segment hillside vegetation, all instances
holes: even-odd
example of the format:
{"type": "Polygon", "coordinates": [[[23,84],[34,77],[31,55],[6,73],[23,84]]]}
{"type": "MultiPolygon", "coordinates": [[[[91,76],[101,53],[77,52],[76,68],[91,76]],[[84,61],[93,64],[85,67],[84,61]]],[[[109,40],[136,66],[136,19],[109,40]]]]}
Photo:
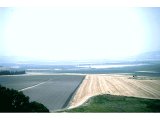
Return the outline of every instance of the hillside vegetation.
{"type": "Polygon", "coordinates": [[[9,89],[0,85],[0,112],[49,112],[48,108],[46,108],[43,104],[33,101],[34,102],[29,102],[29,97],[24,95],[22,92],[18,92],[17,90],[9,89]]]}
{"type": "Polygon", "coordinates": [[[106,95],[99,95],[91,98],[86,102],[82,105],[76,108],[64,110],[63,112],[160,112],[160,100],[156,99],[148,99],[142,98],[130,97],[124,96],[106,95]]]}

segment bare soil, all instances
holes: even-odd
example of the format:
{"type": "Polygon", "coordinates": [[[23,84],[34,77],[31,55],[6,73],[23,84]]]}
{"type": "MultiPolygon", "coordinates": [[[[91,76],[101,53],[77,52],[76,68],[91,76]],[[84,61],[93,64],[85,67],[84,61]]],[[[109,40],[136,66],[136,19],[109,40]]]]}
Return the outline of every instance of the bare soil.
{"type": "Polygon", "coordinates": [[[150,80],[146,80],[132,79],[132,76],[127,75],[123,75],[103,74],[89,74],[91,75],[86,75],[86,76],[82,83],[78,89],[70,104],[69,108],[73,108],[78,106],[82,104],[86,101],[91,97],[96,95],[105,94],[117,95],[126,96],[130,96],[143,98],[160,99],[160,80],[153,80],[155,79],[150,80]]]}

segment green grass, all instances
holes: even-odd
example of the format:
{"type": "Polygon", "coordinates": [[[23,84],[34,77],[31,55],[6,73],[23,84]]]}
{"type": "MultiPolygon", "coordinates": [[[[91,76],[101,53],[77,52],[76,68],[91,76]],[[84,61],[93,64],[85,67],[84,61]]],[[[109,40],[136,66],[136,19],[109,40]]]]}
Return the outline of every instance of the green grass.
{"type": "Polygon", "coordinates": [[[62,111],[60,112],[160,112],[160,100],[154,99],[148,99],[132,97],[121,96],[107,95],[100,95],[93,97],[88,100],[87,102],[80,106],[76,108],[71,109],[62,111]]]}

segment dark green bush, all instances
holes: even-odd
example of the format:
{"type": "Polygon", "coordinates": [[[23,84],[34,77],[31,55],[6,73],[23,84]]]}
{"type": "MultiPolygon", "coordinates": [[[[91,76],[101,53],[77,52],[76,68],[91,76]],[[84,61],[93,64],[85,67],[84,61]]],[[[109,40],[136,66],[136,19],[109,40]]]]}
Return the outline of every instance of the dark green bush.
{"type": "Polygon", "coordinates": [[[49,111],[44,105],[37,102],[29,102],[29,97],[24,95],[22,92],[18,92],[17,90],[9,89],[0,85],[0,112],[49,112],[49,111]]]}

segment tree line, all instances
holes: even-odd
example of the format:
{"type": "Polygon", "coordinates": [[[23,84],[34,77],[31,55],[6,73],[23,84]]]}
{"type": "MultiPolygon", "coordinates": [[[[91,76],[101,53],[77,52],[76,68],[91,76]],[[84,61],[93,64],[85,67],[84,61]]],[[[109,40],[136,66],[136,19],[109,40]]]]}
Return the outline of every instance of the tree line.
{"type": "Polygon", "coordinates": [[[26,73],[25,70],[1,70],[0,73],[0,75],[11,75],[24,74],[26,73]]]}

